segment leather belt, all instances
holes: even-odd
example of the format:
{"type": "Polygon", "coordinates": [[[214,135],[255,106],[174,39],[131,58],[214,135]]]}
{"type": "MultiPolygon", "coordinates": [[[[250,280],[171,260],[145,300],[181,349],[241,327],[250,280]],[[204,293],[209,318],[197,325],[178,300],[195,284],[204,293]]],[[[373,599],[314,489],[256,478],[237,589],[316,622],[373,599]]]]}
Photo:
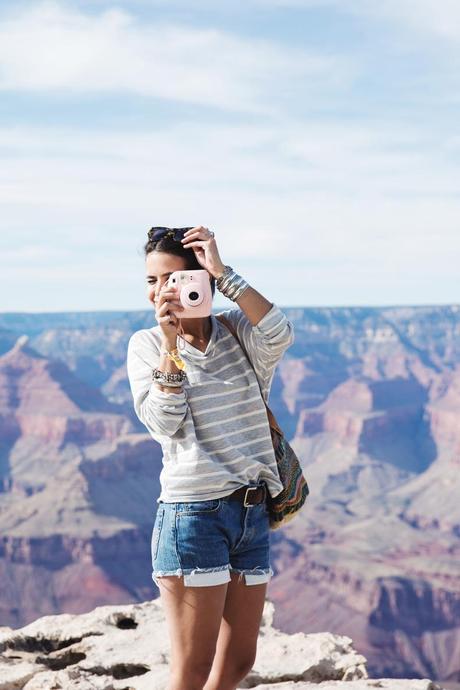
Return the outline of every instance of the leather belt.
{"type": "Polygon", "coordinates": [[[226,500],[237,500],[243,503],[244,506],[248,506],[258,504],[263,502],[266,500],[267,492],[266,484],[262,483],[261,485],[251,485],[243,486],[223,498],[226,500]]]}

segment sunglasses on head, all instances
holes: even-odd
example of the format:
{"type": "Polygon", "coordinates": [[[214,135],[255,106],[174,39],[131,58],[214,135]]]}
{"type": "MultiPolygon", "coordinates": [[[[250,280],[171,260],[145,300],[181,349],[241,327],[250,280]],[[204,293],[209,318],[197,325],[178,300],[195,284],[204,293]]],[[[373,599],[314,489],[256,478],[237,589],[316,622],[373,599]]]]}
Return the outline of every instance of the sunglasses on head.
{"type": "Polygon", "coordinates": [[[154,242],[158,241],[164,237],[169,236],[173,238],[176,241],[180,242],[183,237],[185,232],[193,227],[173,228],[164,227],[158,226],[160,227],[152,227],[148,232],[148,237],[149,241],[154,242]]]}

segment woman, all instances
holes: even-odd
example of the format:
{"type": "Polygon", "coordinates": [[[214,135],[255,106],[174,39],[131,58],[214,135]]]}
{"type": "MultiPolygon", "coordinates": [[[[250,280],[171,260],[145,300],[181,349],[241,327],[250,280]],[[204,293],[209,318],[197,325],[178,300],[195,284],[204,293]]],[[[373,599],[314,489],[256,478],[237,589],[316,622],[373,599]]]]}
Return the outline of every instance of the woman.
{"type": "Polygon", "coordinates": [[[213,232],[202,226],[178,229],[152,228],[144,248],[149,299],[155,307],[157,326],[135,332],[129,340],[127,366],[136,414],[163,449],[163,466],[160,475],[161,490],[152,536],[152,578],[158,586],[170,634],[171,652],[170,690],[233,690],[253,667],[267,584],[273,572],[269,557],[269,517],[266,502],[267,490],[274,498],[283,488],[277,469],[265,406],[277,362],[294,340],[293,326],[282,312],[221,261],[213,232]],[[231,321],[247,351],[251,364],[231,332],[213,315],[179,320],[182,307],[177,293],[166,284],[172,271],[204,269],[209,273],[212,296],[216,287],[239,307],[220,312],[231,321]]]}

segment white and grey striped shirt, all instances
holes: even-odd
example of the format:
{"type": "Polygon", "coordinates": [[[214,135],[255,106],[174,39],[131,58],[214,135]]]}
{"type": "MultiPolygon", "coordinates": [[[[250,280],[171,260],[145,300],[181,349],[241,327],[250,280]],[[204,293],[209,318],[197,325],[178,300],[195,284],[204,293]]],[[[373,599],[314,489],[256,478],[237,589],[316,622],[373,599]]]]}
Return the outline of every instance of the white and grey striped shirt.
{"type": "Polygon", "coordinates": [[[135,331],[129,341],[127,355],[127,368],[136,414],[163,450],[163,467],[160,474],[161,491],[157,500],[166,502],[204,500],[219,498],[252,481],[265,480],[272,498],[283,490],[277,467],[266,411],[261,392],[267,402],[275,369],[284,352],[294,341],[294,327],[277,305],[273,304],[268,313],[254,327],[240,308],[220,312],[231,321],[253,364],[253,369],[236,339],[216,317],[211,313],[212,330],[209,343],[204,353],[187,342],[181,355],[186,364],[187,379],[180,394],[162,392],[152,381],[151,376],[160,359],[161,326],[135,331]]]}

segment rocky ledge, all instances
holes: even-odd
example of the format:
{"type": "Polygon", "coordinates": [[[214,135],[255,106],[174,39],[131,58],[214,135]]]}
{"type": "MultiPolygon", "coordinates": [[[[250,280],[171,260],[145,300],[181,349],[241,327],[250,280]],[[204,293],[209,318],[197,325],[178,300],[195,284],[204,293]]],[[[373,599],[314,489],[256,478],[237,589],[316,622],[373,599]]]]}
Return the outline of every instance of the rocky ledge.
{"type": "MultiPolygon", "coordinates": [[[[0,690],[164,690],[167,685],[169,661],[169,638],[160,598],[142,603],[114,606],[100,606],[85,614],[74,615],[66,614],[45,616],[19,629],[0,628],[0,690]]],[[[355,650],[351,637],[326,632],[286,634],[273,627],[274,605],[266,600],[260,631],[257,656],[253,669],[239,687],[261,690],[306,690],[310,688],[325,690],[363,690],[369,688],[378,688],[386,690],[443,690],[440,686],[428,679],[415,680],[395,679],[369,679],[366,667],[366,658],[355,650]]]]}

